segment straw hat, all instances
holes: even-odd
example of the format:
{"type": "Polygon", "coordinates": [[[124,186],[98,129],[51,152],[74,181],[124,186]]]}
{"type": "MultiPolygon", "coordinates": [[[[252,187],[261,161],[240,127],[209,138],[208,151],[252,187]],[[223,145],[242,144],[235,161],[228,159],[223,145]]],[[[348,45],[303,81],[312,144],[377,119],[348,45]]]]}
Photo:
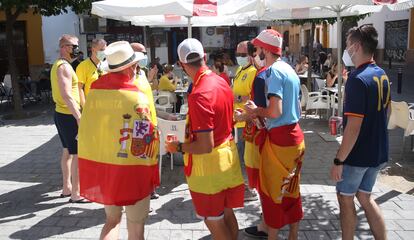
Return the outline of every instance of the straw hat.
{"type": "Polygon", "coordinates": [[[145,58],[145,55],[141,52],[134,52],[128,41],[120,41],[109,44],[104,51],[105,56],[106,55],[107,64],[105,71],[110,72],[118,72],[123,70],[131,66],[141,60],[145,58]]]}

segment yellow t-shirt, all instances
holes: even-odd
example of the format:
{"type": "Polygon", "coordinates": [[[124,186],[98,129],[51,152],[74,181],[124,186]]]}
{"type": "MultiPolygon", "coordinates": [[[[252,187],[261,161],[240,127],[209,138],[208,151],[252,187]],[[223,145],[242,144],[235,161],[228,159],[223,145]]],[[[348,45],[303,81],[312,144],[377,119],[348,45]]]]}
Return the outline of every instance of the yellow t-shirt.
{"type": "Polygon", "coordinates": [[[58,112],[64,114],[71,114],[71,113],[66,103],[62,97],[58,84],[58,80],[57,71],[58,67],[63,64],[67,64],[69,65],[72,72],[72,89],[71,94],[77,105],[78,109],[80,109],[80,101],[78,85],[78,78],[75,72],[68,62],[66,60],[62,59],[57,59],[59,60],[56,60],[52,67],[51,72],[51,84],[53,100],[54,100],[56,106],[55,108],[56,112],[58,112]]]}
{"type": "MultiPolygon", "coordinates": [[[[84,93],[86,98],[89,93],[90,89],[92,83],[98,79],[100,77],[98,68],[97,67],[92,61],[90,58],[87,58],[78,65],[76,69],[76,74],[78,78],[80,83],[84,84],[84,93]]],[[[102,71],[101,76],[103,73],[102,71]]]]}
{"type": "Polygon", "coordinates": [[[170,79],[169,80],[167,73],[160,78],[159,83],[158,90],[161,91],[170,91],[172,92],[176,90],[176,84],[173,84],[170,79]]]}
{"type": "Polygon", "coordinates": [[[141,91],[145,94],[149,102],[149,106],[151,113],[151,122],[155,124],[157,127],[157,122],[156,111],[153,96],[152,90],[151,86],[148,81],[144,71],[142,70],[141,69],[139,73],[137,73],[134,83],[138,88],[141,91]]]}
{"type": "MultiPolygon", "coordinates": [[[[235,97],[240,96],[250,96],[251,94],[252,89],[257,70],[256,69],[253,65],[252,65],[245,69],[241,67],[238,68],[233,82],[233,93],[235,97]]],[[[242,102],[235,102],[234,105],[234,109],[239,108],[243,109],[246,102],[246,101],[242,102]]],[[[245,122],[239,122],[235,125],[237,128],[241,128],[245,126],[245,122]]]]}

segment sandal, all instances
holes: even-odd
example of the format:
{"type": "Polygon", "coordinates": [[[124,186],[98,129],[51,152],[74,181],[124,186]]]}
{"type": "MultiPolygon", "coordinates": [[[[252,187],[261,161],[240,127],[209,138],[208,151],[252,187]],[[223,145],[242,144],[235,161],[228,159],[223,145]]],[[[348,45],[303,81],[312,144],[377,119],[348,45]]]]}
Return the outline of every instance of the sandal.
{"type": "Polygon", "coordinates": [[[86,200],[88,199],[83,198],[76,200],[74,200],[70,198],[69,201],[69,203],[91,203],[91,201],[86,200]]]}

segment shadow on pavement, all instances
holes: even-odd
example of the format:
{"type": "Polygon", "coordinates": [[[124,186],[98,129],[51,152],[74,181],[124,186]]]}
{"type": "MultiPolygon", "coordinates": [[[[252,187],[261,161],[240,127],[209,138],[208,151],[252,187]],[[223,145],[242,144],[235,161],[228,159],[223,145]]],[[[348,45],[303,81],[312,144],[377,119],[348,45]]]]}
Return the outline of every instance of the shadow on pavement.
{"type": "MultiPolygon", "coordinates": [[[[66,207],[61,209],[55,213],[44,219],[40,221],[26,230],[21,230],[10,235],[9,237],[12,239],[17,239],[28,240],[45,238],[52,237],[55,235],[65,234],[69,232],[75,232],[80,230],[89,228],[104,223],[104,209],[87,209],[72,207],[66,207]],[[97,218],[96,216],[100,215],[103,217],[97,218]],[[62,216],[66,216],[63,219],[62,216]],[[91,216],[95,216],[92,219],[91,216]]],[[[72,237],[76,239],[76,235],[72,237]]],[[[78,235],[77,237],[82,237],[78,235]]]]}

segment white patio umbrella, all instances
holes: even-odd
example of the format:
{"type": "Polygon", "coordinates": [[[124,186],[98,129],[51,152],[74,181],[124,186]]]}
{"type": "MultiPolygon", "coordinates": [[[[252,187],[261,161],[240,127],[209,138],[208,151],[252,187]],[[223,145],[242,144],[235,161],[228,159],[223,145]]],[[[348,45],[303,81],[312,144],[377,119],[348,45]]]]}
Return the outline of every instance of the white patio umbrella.
{"type": "Polygon", "coordinates": [[[242,24],[241,13],[256,12],[256,14],[263,14],[264,8],[263,0],[172,0],[107,0],[92,3],[92,14],[107,18],[129,21],[136,25],[157,26],[183,26],[186,22],[188,29],[188,37],[191,37],[191,29],[192,25],[203,26],[227,25],[242,24]],[[193,21],[192,18],[201,18],[193,21]],[[137,18],[142,16],[143,19],[137,18]],[[209,25],[208,21],[212,22],[209,25]]]}
{"type": "Polygon", "coordinates": [[[265,0],[265,12],[262,14],[258,13],[259,20],[286,19],[326,18],[333,17],[337,17],[337,49],[338,75],[338,115],[342,116],[342,93],[340,90],[342,86],[342,73],[341,69],[342,47],[341,17],[357,15],[380,11],[382,7],[387,7],[391,10],[395,11],[402,10],[406,10],[414,7],[414,0],[316,0],[312,1],[306,0],[291,0],[287,1],[283,0],[265,0]]]}

